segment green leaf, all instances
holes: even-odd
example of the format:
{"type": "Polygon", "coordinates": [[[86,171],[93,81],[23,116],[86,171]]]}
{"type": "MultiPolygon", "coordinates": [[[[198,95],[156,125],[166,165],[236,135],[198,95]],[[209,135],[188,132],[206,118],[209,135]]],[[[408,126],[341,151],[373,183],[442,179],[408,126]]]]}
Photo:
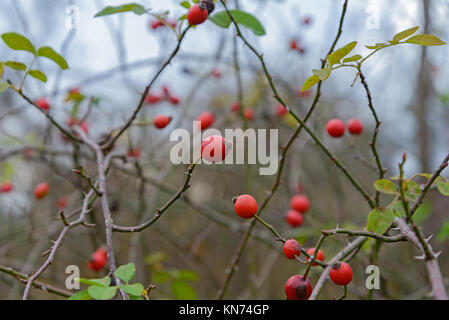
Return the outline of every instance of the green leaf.
{"type": "Polygon", "coordinates": [[[443,195],[445,196],[449,196],[449,182],[445,181],[446,180],[441,177],[437,177],[436,181],[435,182],[437,186],[438,191],[443,195]]]}
{"type": "Polygon", "coordinates": [[[362,56],[358,54],[344,59],[343,58],[343,63],[358,61],[358,60],[362,59],[362,56]]]}
{"type": "Polygon", "coordinates": [[[398,200],[392,204],[392,209],[394,212],[396,216],[401,217],[405,217],[406,215],[406,213],[402,201],[398,200]]]}
{"type": "Polygon", "coordinates": [[[389,194],[397,194],[396,187],[394,183],[389,180],[385,179],[381,179],[374,182],[374,188],[378,191],[382,193],[389,194]]]}
{"type": "Polygon", "coordinates": [[[184,1],[179,4],[185,8],[189,9],[191,6],[191,5],[188,1],[184,1]]]}
{"type": "Polygon", "coordinates": [[[331,73],[331,68],[329,67],[319,70],[317,70],[315,69],[311,71],[322,81],[328,79],[331,73]]]}
{"type": "Polygon", "coordinates": [[[394,221],[395,217],[393,210],[389,209],[380,208],[376,208],[371,211],[368,216],[368,220],[366,228],[369,231],[374,232],[380,234],[384,234],[388,229],[394,221]]]}
{"type": "Polygon", "coordinates": [[[130,295],[130,300],[143,300],[145,299],[141,296],[136,296],[130,295]]]}
{"type": "Polygon", "coordinates": [[[65,59],[59,54],[50,47],[46,46],[38,49],[37,54],[38,56],[45,57],[53,61],[57,64],[58,64],[61,69],[65,70],[69,68],[67,63],[65,59]]]}
{"type": "Polygon", "coordinates": [[[117,287],[104,287],[95,285],[88,287],[88,292],[91,297],[97,300],[109,300],[113,298],[116,294],[117,290],[117,287]]]}
{"type": "Polygon", "coordinates": [[[16,70],[20,70],[23,71],[27,69],[26,65],[20,62],[12,61],[7,61],[3,63],[5,64],[4,65],[8,67],[16,70]]]}
{"type": "Polygon", "coordinates": [[[133,263],[129,263],[129,264],[121,266],[115,271],[115,273],[123,282],[128,283],[135,275],[136,269],[133,263]]]}
{"type": "MultiPolygon", "coordinates": [[[[249,29],[256,35],[261,36],[266,34],[264,27],[262,25],[258,19],[249,13],[236,9],[229,11],[234,19],[236,23],[249,29]]],[[[212,21],[212,22],[219,26],[223,28],[228,28],[231,23],[231,19],[226,11],[221,11],[208,18],[212,21]]]]}
{"type": "Polygon", "coordinates": [[[421,192],[420,186],[416,182],[412,181],[407,181],[409,182],[404,182],[405,188],[405,196],[410,199],[416,201],[419,196],[421,192]]]}
{"type": "Polygon", "coordinates": [[[45,83],[46,81],[47,83],[47,77],[44,73],[39,70],[31,70],[27,73],[31,76],[45,83]]]}
{"type": "Polygon", "coordinates": [[[445,241],[445,240],[449,239],[449,221],[445,222],[440,230],[437,234],[437,236],[436,236],[438,241],[441,242],[445,241]]]}
{"type": "Polygon", "coordinates": [[[33,45],[30,40],[23,36],[19,34],[14,32],[9,32],[11,33],[5,33],[1,36],[6,45],[12,49],[15,50],[27,51],[32,53],[35,54],[35,49],[33,45]]]}
{"type": "Polygon", "coordinates": [[[173,270],[171,273],[172,277],[178,280],[191,281],[197,281],[198,279],[198,274],[193,271],[189,270],[173,270]]]}
{"type": "Polygon", "coordinates": [[[127,293],[133,296],[140,296],[143,294],[144,288],[142,284],[138,283],[130,285],[122,285],[121,288],[127,293]]]}
{"type": "Polygon", "coordinates": [[[197,295],[195,289],[190,285],[182,281],[173,281],[171,285],[171,289],[174,295],[177,300],[195,300],[197,299],[197,295]]]}
{"type": "Polygon", "coordinates": [[[376,43],[376,44],[372,46],[367,46],[369,45],[365,46],[365,47],[369,49],[377,49],[382,48],[388,45],[384,43],[376,43]]]}
{"type": "Polygon", "coordinates": [[[415,33],[419,28],[419,26],[418,26],[411,28],[398,33],[393,37],[393,41],[399,41],[408,37],[415,33]]]}
{"type": "Polygon", "coordinates": [[[307,90],[312,87],[320,81],[319,77],[318,76],[314,74],[305,81],[301,89],[301,92],[303,92],[307,90]]]}
{"type": "Polygon", "coordinates": [[[83,290],[79,292],[74,294],[67,299],[68,300],[91,300],[92,298],[89,294],[87,290],[83,290]]]}
{"type": "Polygon", "coordinates": [[[446,44],[445,42],[441,40],[437,37],[433,35],[421,34],[423,35],[416,35],[411,37],[404,42],[409,43],[420,45],[427,46],[437,46],[446,44]]]}
{"type": "Polygon", "coordinates": [[[2,78],[4,71],[4,63],[2,62],[0,62],[0,80],[2,78]]]}
{"type": "Polygon", "coordinates": [[[343,47],[336,50],[331,54],[327,57],[327,59],[331,65],[333,65],[339,62],[340,62],[340,60],[349,54],[354,48],[357,44],[357,41],[354,41],[348,44],[343,47]]]}
{"type": "Polygon", "coordinates": [[[418,208],[414,213],[413,215],[413,219],[415,223],[419,224],[425,221],[429,215],[431,211],[432,205],[431,207],[430,203],[424,202],[426,203],[421,204],[418,208]]]}
{"type": "Polygon", "coordinates": [[[0,82],[0,94],[1,94],[9,88],[9,84],[5,82],[0,82]]]}
{"type": "Polygon", "coordinates": [[[152,280],[156,283],[165,283],[171,280],[172,278],[171,274],[165,271],[154,271],[152,275],[152,280]]]}
{"type": "Polygon", "coordinates": [[[140,15],[144,14],[146,10],[142,5],[134,3],[128,3],[130,4],[126,4],[117,6],[108,6],[106,7],[102,10],[100,12],[96,13],[94,17],[98,17],[103,16],[119,13],[126,12],[132,12],[138,15],[140,15]]]}
{"type": "Polygon", "coordinates": [[[94,279],[76,278],[75,280],[83,284],[90,285],[94,285],[106,287],[110,286],[111,280],[109,276],[105,276],[104,278],[98,279],[94,279]]]}
{"type": "Polygon", "coordinates": [[[221,11],[209,17],[210,22],[211,21],[218,26],[222,28],[229,28],[230,24],[231,24],[231,20],[229,17],[229,16],[226,11],[221,11]]]}

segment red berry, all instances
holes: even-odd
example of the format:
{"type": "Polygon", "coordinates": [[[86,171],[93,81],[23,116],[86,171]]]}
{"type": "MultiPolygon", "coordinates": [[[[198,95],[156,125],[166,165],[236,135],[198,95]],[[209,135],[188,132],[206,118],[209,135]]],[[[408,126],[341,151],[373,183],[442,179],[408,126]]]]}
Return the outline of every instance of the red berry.
{"type": "Polygon", "coordinates": [[[303,20],[303,24],[305,25],[309,25],[311,22],[311,17],[304,17],[303,20]]]}
{"type": "Polygon", "coordinates": [[[295,210],[289,210],[287,213],[286,220],[290,226],[294,227],[298,227],[302,225],[303,223],[303,217],[302,213],[295,210]]]}
{"type": "MultiPolygon", "coordinates": [[[[316,254],[315,260],[324,261],[324,254],[319,248],[317,255],[316,254]]],[[[311,257],[314,254],[315,250],[315,248],[310,248],[306,251],[311,257]]],[[[319,265],[318,264],[314,262],[312,265],[315,266],[319,265]]],[[[305,259],[308,261],[309,259],[310,258],[305,259]]]]}
{"type": "Polygon", "coordinates": [[[295,50],[297,49],[299,45],[297,41],[298,40],[291,40],[290,43],[290,49],[295,50]]]}
{"type": "Polygon", "coordinates": [[[48,99],[46,98],[41,98],[37,100],[36,101],[36,105],[41,109],[45,111],[48,111],[50,109],[50,105],[48,99]]]}
{"type": "Polygon", "coordinates": [[[175,105],[179,104],[180,100],[180,99],[174,96],[169,96],[169,98],[168,99],[171,104],[175,105]]]}
{"type": "Polygon", "coordinates": [[[278,117],[282,117],[287,113],[288,113],[287,109],[281,104],[278,104],[276,108],[276,114],[278,117]]]}
{"type": "Polygon", "coordinates": [[[152,29],[156,29],[162,26],[164,26],[164,25],[161,20],[157,19],[151,22],[151,27],[152,29]]]}
{"type": "Polygon", "coordinates": [[[295,276],[290,277],[285,284],[285,293],[288,300],[307,300],[310,296],[312,292],[312,285],[308,279],[304,280],[302,276],[298,275],[293,275],[295,276]]]}
{"type": "Polygon", "coordinates": [[[335,284],[340,285],[346,285],[350,283],[352,279],[353,275],[353,273],[352,269],[347,263],[343,262],[338,262],[331,267],[329,274],[330,278],[335,284]]]}
{"type": "Polygon", "coordinates": [[[256,214],[258,210],[258,206],[256,201],[252,196],[245,194],[246,195],[241,195],[236,197],[234,204],[234,208],[237,215],[243,218],[248,219],[252,218],[256,214]]]}
{"type": "Polygon", "coordinates": [[[198,4],[194,4],[189,10],[187,15],[187,19],[190,25],[197,25],[203,23],[208,17],[208,10],[206,9],[201,9],[201,8],[198,4]]]}
{"type": "Polygon", "coordinates": [[[231,108],[230,106],[231,111],[235,112],[239,111],[241,106],[240,106],[239,102],[234,102],[231,106],[231,108]]]}
{"type": "Polygon", "coordinates": [[[306,195],[294,195],[296,196],[292,197],[290,202],[291,208],[302,213],[306,212],[310,207],[310,203],[306,195]]]}
{"type": "Polygon", "coordinates": [[[284,255],[289,259],[294,259],[296,255],[297,256],[299,257],[301,252],[301,247],[297,240],[293,239],[290,239],[284,242],[283,249],[284,255]]]}
{"type": "Polygon", "coordinates": [[[48,183],[46,182],[44,182],[37,185],[34,190],[34,195],[36,199],[41,199],[47,196],[49,192],[50,188],[48,183]]]}
{"type": "Polygon", "coordinates": [[[229,150],[226,146],[226,141],[224,137],[217,135],[213,135],[204,139],[201,144],[201,155],[203,159],[209,162],[215,163],[224,160],[229,150]]]}
{"type": "Polygon", "coordinates": [[[80,89],[79,87],[75,87],[69,90],[69,94],[75,95],[79,95],[80,93],[80,89]]]}
{"type": "Polygon", "coordinates": [[[343,121],[339,119],[332,119],[328,121],[326,125],[326,129],[327,131],[330,136],[335,138],[343,136],[345,131],[345,125],[343,121]]]}
{"type": "Polygon", "coordinates": [[[311,93],[311,91],[309,90],[305,90],[307,91],[300,91],[299,94],[300,97],[309,97],[311,93]]]}
{"type": "Polygon", "coordinates": [[[13,187],[12,183],[8,182],[3,182],[0,186],[0,193],[6,193],[10,192],[13,188],[13,187]]]}
{"type": "Polygon", "coordinates": [[[158,115],[154,117],[153,122],[156,128],[161,129],[165,128],[171,121],[172,118],[170,116],[162,115],[158,115]]]}
{"type": "Polygon", "coordinates": [[[63,196],[59,198],[57,202],[57,207],[62,210],[66,208],[68,204],[68,198],[67,196],[63,196]]]}
{"type": "Polygon", "coordinates": [[[220,70],[216,69],[214,69],[211,71],[211,75],[216,78],[220,78],[222,74],[220,70]]]}
{"type": "Polygon", "coordinates": [[[148,94],[145,98],[145,102],[148,104],[155,104],[160,102],[162,98],[161,97],[160,95],[152,94],[148,94]]]}
{"type": "Polygon", "coordinates": [[[165,96],[169,96],[170,94],[170,90],[168,86],[167,85],[163,85],[162,88],[162,90],[165,96]]]}
{"type": "Polygon", "coordinates": [[[348,123],[348,129],[349,133],[355,135],[359,135],[362,133],[363,129],[363,125],[358,119],[352,118],[354,119],[350,119],[348,123]]]}
{"type": "Polygon", "coordinates": [[[136,158],[136,159],[140,157],[141,154],[139,149],[135,148],[130,150],[129,149],[127,156],[130,158],[136,158]]]}
{"type": "Polygon", "coordinates": [[[85,122],[81,122],[79,125],[83,132],[87,135],[88,135],[89,128],[88,127],[87,123],[85,122]]]}
{"type": "Polygon", "coordinates": [[[199,121],[200,121],[200,126],[201,130],[204,130],[208,128],[214,123],[215,119],[214,114],[210,112],[203,112],[198,116],[196,120],[199,121]]]}
{"type": "Polygon", "coordinates": [[[243,112],[244,114],[245,119],[248,120],[252,120],[254,117],[254,113],[252,109],[248,108],[244,108],[243,112]]]}
{"type": "Polygon", "coordinates": [[[107,253],[105,249],[104,248],[100,248],[92,254],[88,262],[88,267],[92,270],[97,271],[102,269],[105,267],[107,260],[107,253]]]}

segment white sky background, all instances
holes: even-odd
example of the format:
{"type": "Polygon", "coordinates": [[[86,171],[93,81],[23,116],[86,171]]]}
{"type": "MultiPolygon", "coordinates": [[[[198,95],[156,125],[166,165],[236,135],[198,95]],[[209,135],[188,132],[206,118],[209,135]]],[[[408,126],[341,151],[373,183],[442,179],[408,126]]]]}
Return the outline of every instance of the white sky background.
{"type": "MultiPolygon", "coordinates": [[[[70,67],[61,80],[61,88],[67,88],[91,76],[119,65],[115,36],[108,31],[106,23],[122,25],[128,63],[165,54],[174,46],[174,35],[169,35],[166,46],[160,48],[158,38],[160,33],[148,28],[149,16],[139,17],[129,13],[103,18],[92,18],[105,5],[115,5],[131,2],[124,0],[75,0],[71,1],[51,0],[1,0],[0,5],[0,33],[15,31],[25,34],[38,46],[49,45],[59,50],[68,32],[65,26],[67,4],[74,4],[80,7],[80,25],[65,55],[70,67]]],[[[270,1],[240,0],[241,8],[256,15],[263,23],[267,32],[266,36],[259,38],[247,33],[251,41],[264,54],[271,70],[295,73],[298,80],[296,87],[300,87],[313,68],[317,68],[335,36],[343,0],[274,0],[270,1]],[[308,53],[300,57],[288,51],[288,41],[297,36],[305,46],[308,53]],[[306,28],[301,25],[301,18],[306,15],[313,18],[312,26],[306,28]]],[[[365,70],[384,128],[397,136],[397,141],[407,141],[407,145],[394,156],[398,159],[405,150],[411,155],[416,149],[408,128],[413,127],[413,117],[402,112],[413,97],[415,76],[419,66],[419,47],[411,45],[390,48],[373,57],[366,65],[365,70]]],[[[349,0],[348,10],[339,47],[353,40],[360,41],[353,53],[366,54],[365,44],[372,44],[390,39],[396,32],[417,25],[422,25],[421,0],[349,0]],[[367,7],[379,11],[379,29],[368,29],[365,24],[371,12],[367,12],[367,7]]],[[[86,92],[106,97],[107,108],[103,108],[105,113],[116,112],[125,115],[136,104],[138,96],[137,92],[142,90],[154,70],[150,65],[131,73],[133,88],[125,86],[118,73],[112,78],[84,88],[86,92]]],[[[366,98],[360,86],[350,88],[353,78],[352,71],[342,70],[334,74],[325,83],[323,92],[325,97],[353,96],[354,101],[348,112],[342,107],[342,114],[359,116],[371,124],[370,112],[366,107],[366,98]]],[[[209,21],[187,35],[182,48],[183,53],[211,55],[215,52],[222,30],[209,21]]],[[[449,92],[448,46],[428,49],[432,64],[439,66],[435,79],[435,86],[439,92],[449,92]]],[[[433,6],[432,32],[448,43],[449,37],[449,0],[430,0],[433,6]]],[[[192,79],[180,73],[180,68],[187,63],[176,60],[157,85],[168,82],[181,97],[190,90],[192,79]]],[[[38,66],[47,72],[49,80],[44,86],[33,80],[28,80],[27,90],[33,98],[46,94],[54,88],[55,68],[51,62],[44,61],[38,66]]],[[[170,17],[178,17],[187,11],[175,0],[141,1],[135,0],[139,3],[157,10],[170,10],[170,17]]],[[[0,47],[0,60],[13,59],[29,63],[29,54],[12,52],[1,42],[0,47]]],[[[240,49],[243,63],[255,63],[251,53],[240,49]]],[[[443,141],[441,150],[436,150],[435,164],[447,148],[449,141],[443,141]]],[[[195,62],[187,64],[201,70],[209,70],[211,65],[195,62]]],[[[20,127],[11,122],[9,132],[20,135],[20,127]]],[[[45,121],[33,109],[29,115],[37,121],[45,121]]],[[[231,89],[236,86],[222,81],[220,85],[231,89]]],[[[224,54],[226,58],[232,56],[229,44],[224,54]]],[[[55,115],[64,117],[66,110],[57,110],[55,115]]],[[[409,166],[413,167],[413,157],[409,155],[409,166]]],[[[198,110],[205,110],[208,106],[198,106],[198,110]]]]}

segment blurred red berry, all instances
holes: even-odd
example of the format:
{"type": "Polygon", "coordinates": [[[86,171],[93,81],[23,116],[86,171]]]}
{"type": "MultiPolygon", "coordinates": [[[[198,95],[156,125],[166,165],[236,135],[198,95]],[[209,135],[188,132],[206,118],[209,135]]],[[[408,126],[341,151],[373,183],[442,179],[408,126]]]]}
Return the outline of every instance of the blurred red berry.
{"type": "Polygon", "coordinates": [[[243,112],[244,114],[245,119],[248,120],[252,120],[254,117],[254,113],[252,109],[248,108],[244,108],[243,112]]]}
{"type": "Polygon", "coordinates": [[[50,188],[49,184],[46,182],[42,182],[35,187],[34,191],[34,195],[36,199],[42,199],[46,197],[48,195],[50,188]]]}
{"type": "Polygon", "coordinates": [[[13,187],[13,184],[9,182],[3,182],[0,186],[0,193],[7,193],[11,191],[12,191],[13,187]]]}
{"type": "Polygon", "coordinates": [[[148,94],[145,98],[145,103],[150,104],[155,104],[160,102],[162,98],[160,95],[152,94],[148,94]]]}
{"type": "Polygon", "coordinates": [[[290,210],[287,212],[286,219],[287,222],[290,226],[295,227],[300,227],[303,223],[303,216],[301,212],[294,210],[290,210]]]}
{"type": "Polygon", "coordinates": [[[156,128],[161,129],[165,128],[171,121],[173,119],[169,116],[163,115],[158,115],[154,117],[153,122],[156,128]]]}
{"type": "Polygon", "coordinates": [[[239,102],[235,102],[231,105],[230,109],[232,112],[236,112],[240,110],[241,106],[240,106],[239,102]]]}
{"type": "Polygon", "coordinates": [[[276,115],[279,117],[283,117],[286,113],[287,115],[288,111],[282,104],[278,104],[276,108],[276,115]]]}
{"type": "Polygon", "coordinates": [[[217,69],[213,69],[211,72],[211,75],[216,78],[220,78],[222,75],[221,71],[217,69]]]}
{"type": "Polygon", "coordinates": [[[89,259],[88,264],[88,266],[91,270],[96,271],[100,270],[104,268],[107,262],[107,253],[105,249],[103,248],[99,248],[98,250],[93,253],[89,259]]]}
{"type": "Polygon", "coordinates": [[[363,129],[363,125],[358,119],[352,118],[354,119],[350,119],[348,123],[348,130],[350,134],[355,135],[359,135],[362,133],[363,129]]]}
{"type": "Polygon", "coordinates": [[[50,105],[48,99],[43,97],[37,100],[36,100],[35,104],[41,109],[45,111],[48,111],[50,109],[50,105]]]}
{"type": "Polygon", "coordinates": [[[57,203],[57,207],[62,210],[66,208],[68,204],[68,197],[66,196],[62,196],[58,199],[57,203]]]}
{"type": "MultiPolygon", "coordinates": [[[[324,260],[324,253],[319,249],[317,254],[315,258],[315,261],[318,260],[323,262],[324,260]]],[[[311,257],[314,254],[315,250],[315,248],[310,248],[306,251],[311,257]]],[[[311,265],[315,266],[319,265],[315,262],[311,265]]],[[[307,262],[309,259],[310,258],[306,258],[307,262]]]]}
{"type": "Polygon", "coordinates": [[[171,104],[175,105],[179,104],[180,100],[178,97],[173,96],[169,96],[169,98],[168,99],[171,104]]]}
{"type": "Polygon", "coordinates": [[[310,203],[306,195],[296,195],[292,197],[290,202],[291,208],[295,210],[303,213],[307,211],[309,209],[310,205],[310,203]]]}
{"type": "Polygon", "coordinates": [[[134,149],[129,150],[127,156],[130,158],[140,158],[141,154],[140,150],[136,148],[132,148],[134,149]]]}
{"type": "Polygon", "coordinates": [[[213,163],[220,162],[224,160],[229,150],[228,150],[226,146],[226,142],[225,138],[219,135],[213,135],[204,139],[201,144],[201,154],[202,158],[208,161],[213,163]]]}
{"type": "Polygon", "coordinates": [[[200,121],[200,129],[203,130],[204,130],[208,128],[214,123],[215,119],[215,117],[213,113],[209,112],[203,112],[197,117],[196,121],[200,121]]]}

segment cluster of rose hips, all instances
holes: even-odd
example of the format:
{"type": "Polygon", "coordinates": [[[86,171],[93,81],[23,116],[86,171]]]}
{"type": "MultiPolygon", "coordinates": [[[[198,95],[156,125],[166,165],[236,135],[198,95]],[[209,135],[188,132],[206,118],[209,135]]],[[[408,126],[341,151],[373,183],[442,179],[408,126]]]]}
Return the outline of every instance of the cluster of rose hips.
{"type": "MultiPolygon", "coordinates": [[[[243,115],[246,120],[250,120],[254,119],[254,113],[253,109],[249,108],[244,108],[243,111],[243,115]]],[[[241,106],[239,102],[235,102],[230,106],[230,110],[233,112],[239,113],[241,109],[241,106]]]]}
{"type": "Polygon", "coordinates": [[[145,98],[145,103],[152,105],[158,104],[159,103],[163,101],[167,101],[171,104],[173,105],[177,105],[180,103],[180,99],[176,96],[172,94],[172,93],[167,85],[162,86],[162,91],[160,94],[154,93],[149,93],[145,98]]]}
{"type": "MultiPolygon", "coordinates": [[[[345,124],[342,120],[338,119],[332,119],[328,121],[326,125],[326,129],[328,133],[331,137],[337,138],[343,136],[345,132],[345,124]]],[[[358,119],[354,118],[353,118],[348,121],[348,125],[347,125],[349,133],[353,135],[359,135],[362,133],[363,129],[363,124],[358,119]]]]}
{"type": "Polygon", "coordinates": [[[96,271],[98,271],[104,268],[108,260],[108,258],[107,251],[102,247],[100,247],[91,255],[88,261],[88,266],[91,270],[96,271]]]}

